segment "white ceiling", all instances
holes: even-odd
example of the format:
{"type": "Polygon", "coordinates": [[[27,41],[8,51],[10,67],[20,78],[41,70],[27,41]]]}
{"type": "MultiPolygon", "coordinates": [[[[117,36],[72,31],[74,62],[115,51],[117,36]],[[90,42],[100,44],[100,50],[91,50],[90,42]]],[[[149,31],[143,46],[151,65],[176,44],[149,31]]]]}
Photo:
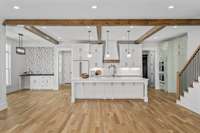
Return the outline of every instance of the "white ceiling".
{"type": "Polygon", "coordinates": [[[50,19],[61,18],[59,19],[82,18],[123,18],[200,18],[200,7],[199,9],[200,1],[198,0],[1,0],[0,9],[0,18],[3,19],[15,18],[26,19],[30,18],[35,19],[43,19],[45,18],[50,19]],[[22,9],[18,10],[14,10],[12,6],[18,6],[22,9]],[[91,9],[91,5],[96,5],[99,7],[96,9],[91,9]],[[175,6],[175,8],[170,10],[167,7],[171,5],[175,6]]]}
{"type": "MultiPolygon", "coordinates": [[[[73,42],[75,42],[79,40],[88,40],[88,31],[90,30],[92,31],[91,35],[91,39],[93,40],[97,40],[97,34],[96,27],[77,26],[67,27],[56,27],[51,26],[47,27],[36,27],[48,34],[65,44],[69,44],[73,42]]],[[[130,35],[130,39],[132,40],[136,40],[137,39],[146,32],[153,27],[149,26],[136,26],[132,27],[128,26],[114,26],[112,27],[103,27],[102,30],[102,39],[106,41],[106,31],[109,30],[110,32],[109,36],[109,40],[127,40],[127,30],[131,31],[130,35]]],[[[164,40],[181,35],[187,32],[195,29],[195,30],[199,29],[200,31],[200,26],[179,26],[175,27],[169,26],[163,29],[155,34],[151,37],[144,41],[146,42],[144,43],[157,42],[164,40]]],[[[18,39],[18,33],[23,33],[24,35],[24,41],[29,42],[39,42],[40,44],[45,43],[43,44],[49,43],[49,42],[30,32],[26,30],[22,27],[21,26],[17,26],[11,27],[13,26],[7,26],[7,36],[14,39],[18,39]]]]}

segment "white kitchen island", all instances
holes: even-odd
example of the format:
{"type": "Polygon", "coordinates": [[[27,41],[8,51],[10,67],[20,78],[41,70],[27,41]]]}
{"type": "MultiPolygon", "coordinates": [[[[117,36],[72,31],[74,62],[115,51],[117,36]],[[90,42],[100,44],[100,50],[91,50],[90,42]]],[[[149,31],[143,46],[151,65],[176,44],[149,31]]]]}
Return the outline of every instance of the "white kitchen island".
{"type": "Polygon", "coordinates": [[[142,99],[146,102],[148,102],[148,87],[147,89],[148,83],[148,79],[146,79],[138,77],[95,77],[93,78],[83,79],[81,78],[72,80],[72,81],[71,102],[74,103],[76,99],[142,99]]]}

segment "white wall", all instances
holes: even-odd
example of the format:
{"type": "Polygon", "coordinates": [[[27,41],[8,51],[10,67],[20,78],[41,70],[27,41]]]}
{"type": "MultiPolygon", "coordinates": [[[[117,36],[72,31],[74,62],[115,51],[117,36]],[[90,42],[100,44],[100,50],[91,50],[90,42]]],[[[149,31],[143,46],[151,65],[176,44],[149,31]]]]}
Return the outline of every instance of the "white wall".
{"type": "Polygon", "coordinates": [[[62,54],[62,58],[63,56],[62,61],[62,83],[71,83],[71,51],[63,51],[62,54]]]}
{"type": "Polygon", "coordinates": [[[160,48],[160,60],[164,60],[165,62],[165,66],[166,68],[164,73],[165,75],[165,83],[163,87],[162,88],[168,92],[176,93],[176,77],[177,72],[181,70],[187,61],[187,42],[188,38],[186,33],[185,35],[181,36],[168,40],[161,42],[159,46],[160,48]]]}
{"type": "Polygon", "coordinates": [[[17,90],[20,90],[21,88],[20,84],[21,80],[20,76],[19,75],[23,73],[25,70],[26,72],[25,61],[25,55],[22,55],[16,54],[16,46],[18,46],[18,41],[16,40],[12,40],[14,39],[7,38],[7,44],[10,44],[11,46],[11,85],[9,86],[7,86],[7,93],[13,92],[17,90]]]}
{"type": "Polygon", "coordinates": [[[5,78],[6,80],[5,71],[5,62],[6,64],[5,57],[5,49],[6,41],[5,26],[2,25],[2,21],[0,19],[0,111],[6,108],[7,108],[7,103],[6,88],[6,82],[5,78]]]}
{"type": "Polygon", "coordinates": [[[190,31],[188,31],[188,41],[187,46],[188,44],[187,49],[187,59],[189,59],[200,44],[200,29],[194,29],[190,31]]]}

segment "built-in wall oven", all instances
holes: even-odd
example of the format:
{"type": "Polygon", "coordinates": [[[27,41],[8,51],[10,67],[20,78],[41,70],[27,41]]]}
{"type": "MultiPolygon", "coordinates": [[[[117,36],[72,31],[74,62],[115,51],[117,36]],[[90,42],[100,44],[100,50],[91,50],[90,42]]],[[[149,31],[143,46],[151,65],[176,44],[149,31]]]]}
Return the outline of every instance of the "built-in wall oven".
{"type": "Polygon", "coordinates": [[[165,90],[166,86],[166,74],[165,70],[166,72],[165,67],[165,63],[164,59],[160,59],[159,64],[159,76],[160,88],[164,90],[165,90]]]}
{"type": "Polygon", "coordinates": [[[159,73],[159,79],[162,83],[163,81],[164,83],[165,79],[164,73],[159,73]]]}
{"type": "Polygon", "coordinates": [[[164,72],[165,70],[165,66],[164,68],[165,64],[164,61],[160,61],[159,64],[159,72],[164,72]]]}

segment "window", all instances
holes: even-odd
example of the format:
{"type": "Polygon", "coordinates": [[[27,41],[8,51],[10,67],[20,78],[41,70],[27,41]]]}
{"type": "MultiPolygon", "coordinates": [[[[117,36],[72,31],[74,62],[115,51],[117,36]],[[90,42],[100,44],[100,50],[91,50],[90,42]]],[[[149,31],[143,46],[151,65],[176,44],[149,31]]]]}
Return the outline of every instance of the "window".
{"type": "Polygon", "coordinates": [[[7,44],[6,45],[6,84],[7,86],[11,85],[11,45],[7,44]]]}

